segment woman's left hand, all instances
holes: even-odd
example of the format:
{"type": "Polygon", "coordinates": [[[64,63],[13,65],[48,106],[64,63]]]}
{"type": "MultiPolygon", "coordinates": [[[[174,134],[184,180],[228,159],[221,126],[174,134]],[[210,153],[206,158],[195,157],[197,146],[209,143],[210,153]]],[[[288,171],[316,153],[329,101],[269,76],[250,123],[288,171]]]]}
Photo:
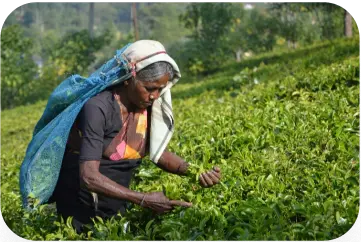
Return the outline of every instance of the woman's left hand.
{"type": "Polygon", "coordinates": [[[203,187],[211,187],[214,185],[219,183],[221,178],[220,168],[215,166],[211,171],[205,172],[201,174],[199,178],[200,182],[200,185],[203,187]]]}

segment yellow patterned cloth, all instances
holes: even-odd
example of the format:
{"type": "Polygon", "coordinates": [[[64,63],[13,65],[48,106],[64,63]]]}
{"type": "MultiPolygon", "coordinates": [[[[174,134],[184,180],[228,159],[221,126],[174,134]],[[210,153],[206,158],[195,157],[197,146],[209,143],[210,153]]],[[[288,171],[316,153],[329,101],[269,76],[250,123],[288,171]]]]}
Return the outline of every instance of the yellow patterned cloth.
{"type": "Polygon", "coordinates": [[[147,133],[147,109],[143,110],[140,110],[136,112],[131,112],[123,123],[123,125],[120,131],[117,135],[111,142],[106,149],[103,155],[111,160],[115,161],[125,159],[136,159],[145,157],[145,152],[147,133]]]}

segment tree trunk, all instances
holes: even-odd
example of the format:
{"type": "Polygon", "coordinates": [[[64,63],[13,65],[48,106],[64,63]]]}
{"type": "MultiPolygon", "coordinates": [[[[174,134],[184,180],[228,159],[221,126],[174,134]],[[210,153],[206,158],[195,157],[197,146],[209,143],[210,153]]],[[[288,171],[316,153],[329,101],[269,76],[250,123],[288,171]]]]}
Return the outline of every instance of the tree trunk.
{"type": "Polygon", "coordinates": [[[38,27],[39,25],[40,35],[43,36],[44,30],[44,24],[42,16],[40,7],[40,3],[37,3],[36,8],[36,24],[38,27]]]}
{"type": "Polygon", "coordinates": [[[139,40],[138,29],[137,20],[136,7],[136,3],[132,3],[132,18],[133,22],[134,36],[136,41],[139,40]]]}
{"type": "Polygon", "coordinates": [[[287,46],[289,50],[292,46],[292,41],[291,40],[287,40],[287,46]]]}
{"type": "Polygon", "coordinates": [[[23,22],[24,21],[23,16],[24,18],[24,14],[25,10],[24,12],[25,6],[26,5],[23,5],[19,7],[19,13],[17,19],[19,21],[23,22]]]}
{"type": "Polygon", "coordinates": [[[88,27],[89,33],[90,38],[93,39],[94,35],[94,3],[89,3],[89,23],[88,27]]]}
{"type": "Polygon", "coordinates": [[[344,31],[345,37],[350,38],[352,37],[352,17],[345,9],[344,14],[344,31]]]}
{"type": "Polygon", "coordinates": [[[236,51],[236,61],[239,62],[241,61],[241,57],[243,52],[241,51],[243,50],[239,49],[236,51]]]}

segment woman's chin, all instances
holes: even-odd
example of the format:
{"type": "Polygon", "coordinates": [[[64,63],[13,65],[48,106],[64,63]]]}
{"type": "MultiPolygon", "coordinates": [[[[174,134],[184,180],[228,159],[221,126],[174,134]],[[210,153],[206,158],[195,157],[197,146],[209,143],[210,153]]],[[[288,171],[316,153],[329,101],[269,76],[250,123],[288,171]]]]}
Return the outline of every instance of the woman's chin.
{"type": "Polygon", "coordinates": [[[145,109],[153,105],[152,104],[152,103],[143,102],[138,105],[137,106],[138,108],[145,109]]]}

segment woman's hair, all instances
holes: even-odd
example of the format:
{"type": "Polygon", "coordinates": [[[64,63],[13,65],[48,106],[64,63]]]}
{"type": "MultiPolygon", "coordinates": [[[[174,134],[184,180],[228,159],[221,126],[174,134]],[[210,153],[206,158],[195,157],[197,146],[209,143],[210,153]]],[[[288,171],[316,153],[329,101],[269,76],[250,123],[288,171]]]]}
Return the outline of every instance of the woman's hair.
{"type": "MultiPolygon", "coordinates": [[[[160,61],[162,62],[156,62],[149,65],[142,69],[136,73],[136,77],[134,79],[135,83],[138,81],[150,81],[148,82],[156,81],[167,73],[169,76],[169,80],[172,80],[174,76],[174,73],[172,65],[167,62],[160,61]]],[[[108,86],[107,90],[110,90],[118,88],[122,86],[123,86],[123,82],[109,87],[108,86]]]]}
{"type": "Polygon", "coordinates": [[[169,80],[172,80],[174,76],[173,68],[172,65],[167,62],[161,62],[156,62],[149,65],[142,69],[136,74],[135,81],[146,81],[150,82],[158,80],[158,79],[167,74],[168,74],[169,78],[169,80]]]}

